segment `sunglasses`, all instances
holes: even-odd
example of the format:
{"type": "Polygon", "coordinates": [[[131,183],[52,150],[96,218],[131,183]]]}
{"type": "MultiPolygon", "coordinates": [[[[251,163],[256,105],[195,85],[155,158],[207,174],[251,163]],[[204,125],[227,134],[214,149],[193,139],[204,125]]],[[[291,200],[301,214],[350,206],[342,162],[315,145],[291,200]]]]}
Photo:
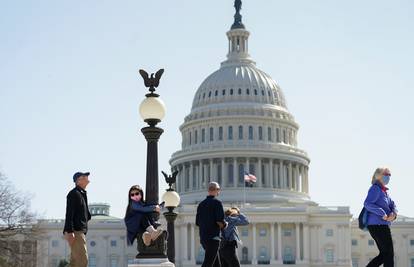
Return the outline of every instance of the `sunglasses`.
{"type": "Polygon", "coordinates": [[[391,176],[391,173],[383,173],[384,176],[391,176]]]}
{"type": "Polygon", "coordinates": [[[139,196],[140,195],[139,191],[138,193],[131,193],[130,195],[131,197],[135,196],[139,196]]]}

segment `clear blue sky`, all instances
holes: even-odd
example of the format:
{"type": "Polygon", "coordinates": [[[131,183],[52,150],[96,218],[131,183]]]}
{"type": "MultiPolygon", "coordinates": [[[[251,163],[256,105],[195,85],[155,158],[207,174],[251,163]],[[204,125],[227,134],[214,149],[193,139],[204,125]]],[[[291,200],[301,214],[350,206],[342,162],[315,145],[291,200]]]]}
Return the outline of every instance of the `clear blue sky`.
{"type": "MultiPolygon", "coordinates": [[[[0,9],[0,168],[20,190],[33,194],[32,207],[44,217],[59,218],[64,216],[66,192],[73,186],[71,176],[77,170],[91,171],[91,183],[88,189],[90,202],[106,202],[112,205],[112,214],[121,217],[125,209],[128,187],[133,184],[144,184],[146,144],[140,130],[143,125],[137,109],[145,90],[137,69],[142,68],[153,72],[162,67],[166,70],[159,90],[167,107],[167,115],[161,126],[166,130],[160,141],[160,169],[168,171],[170,155],[180,148],[181,138],[178,128],[190,110],[193,96],[204,78],[219,67],[227,52],[226,32],[231,25],[234,12],[232,0],[130,1],[1,1],[0,9]]],[[[390,189],[402,215],[414,216],[412,198],[414,187],[413,170],[413,90],[414,34],[413,1],[357,0],[336,1],[308,0],[287,1],[243,0],[243,22],[251,33],[249,49],[259,68],[270,74],[282,86],[290,110],[300,125],[299,144],[310,155],[310,187],[312,199],[323,205],[349,205],[353,214],[359,212],[375,167],[388,164],[393,172],[390,189]]]]}

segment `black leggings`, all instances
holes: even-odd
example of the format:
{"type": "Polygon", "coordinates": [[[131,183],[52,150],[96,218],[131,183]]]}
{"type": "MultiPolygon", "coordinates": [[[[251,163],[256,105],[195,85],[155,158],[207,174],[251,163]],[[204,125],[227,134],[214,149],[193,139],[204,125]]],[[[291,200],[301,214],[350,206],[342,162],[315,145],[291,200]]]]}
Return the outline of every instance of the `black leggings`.
{"type": "Polygon", "coordinates": [[[390,229],[388,225],[368,225],[368,229],[372,237],[376,243],[378,248],[380,252],[378,256],[372,259],[366,267],[378,267],[383,264],[383,267],[394,267],[394,256],[393,243],[390,229]]]}
{"type": "Polygon", "coordinates": [[[222,247],[219,252],[221,261],[222,267],[240,267],[239,259],[238,258],[236,252],[237,246],[237,242],[235,241],[221,241],[224,242],[224,243],[222,247]]]}

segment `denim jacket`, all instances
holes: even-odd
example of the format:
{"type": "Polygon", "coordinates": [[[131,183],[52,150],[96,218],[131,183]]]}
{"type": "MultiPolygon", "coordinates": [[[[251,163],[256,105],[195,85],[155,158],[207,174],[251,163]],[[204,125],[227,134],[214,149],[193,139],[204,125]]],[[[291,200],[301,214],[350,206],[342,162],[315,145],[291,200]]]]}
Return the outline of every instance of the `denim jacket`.
{"type": "Polygon", "coordinates": [[[382,185],[377,182],[369,188],[368,194],[364,203],[364,206],[368,213],[367,225],[388,225],[392,224],[388,221],[383,220],[383,216],[392,213],[396,214],[397,212],[396,206],[393,200],[389,196],[387,192],[388,188],[385,188],[385,193],[382,189],[382,185]]]}
{"type": "Polygon", "coordinates": [[[227,216],[225,219],[226,222],[228,222],[228,226],[224,229],[222,231],[222,236],[225,241],[235,241],[240,244],[241,244],[241,240],[240,240],[237,228],[237,226],[249,225],[249,222],[247,218],[244,214],[240,213],[239,215],[235,216],[227,216]]]}

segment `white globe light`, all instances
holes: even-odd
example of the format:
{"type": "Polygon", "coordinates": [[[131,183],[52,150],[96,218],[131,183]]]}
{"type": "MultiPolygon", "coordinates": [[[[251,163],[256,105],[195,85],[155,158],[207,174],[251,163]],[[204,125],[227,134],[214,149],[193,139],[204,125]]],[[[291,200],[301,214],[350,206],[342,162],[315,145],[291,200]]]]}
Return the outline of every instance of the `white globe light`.
{"type": "Polygon", "coordinates": [[[163,101],[158,97],[146,97],[142,102],[140,105],[139,110],[140,114],[144,121],[148,119],[152,119],[161,120],[164,118],[165,114],[165,105],[163,101]]]}
{"type": "Polygon", "coordinates": [[[180,202],[180,197],[177,192],[173,191],[168,191],[164,193],[162,197],[162,200],[165,201],[165,207],[174,207],[174,208],[178,206],[180,202]]]}

